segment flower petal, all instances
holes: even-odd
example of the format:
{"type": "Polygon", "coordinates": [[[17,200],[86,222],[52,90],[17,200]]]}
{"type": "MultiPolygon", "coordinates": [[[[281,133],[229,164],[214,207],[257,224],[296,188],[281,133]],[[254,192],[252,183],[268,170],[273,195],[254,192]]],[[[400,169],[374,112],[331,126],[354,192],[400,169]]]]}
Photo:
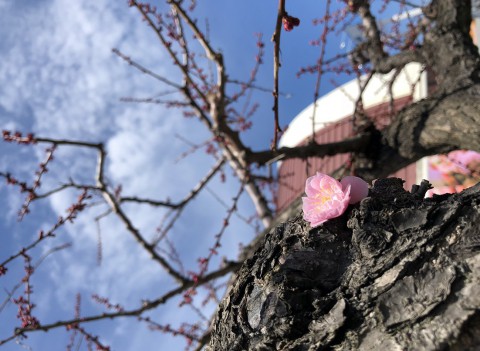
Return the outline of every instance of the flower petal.
{"type": "Polygon", "coordinates": [[[305,220],[309,222],[312,227],[315,227],[323,223],[329,219],[337,217],[344,213],[349,203],[351,187],[350,185],[343,187],[341,183],[328,175],[317,172],[315,176],[309,177],[306,181],[305,192],[307,196],[302,198],[303,208],[303,216],[305,220]]]}
{"type": "Polygon", "coordinates": [[[358,177],[352,176],[346,176],[340,181],[345,191],[347,187],[351,187],[350,198],[349,204],[354,204],[359,202],[363,199],[368,196],[369,189],[368,185],[369,184],[362,179],[358,177]]]}

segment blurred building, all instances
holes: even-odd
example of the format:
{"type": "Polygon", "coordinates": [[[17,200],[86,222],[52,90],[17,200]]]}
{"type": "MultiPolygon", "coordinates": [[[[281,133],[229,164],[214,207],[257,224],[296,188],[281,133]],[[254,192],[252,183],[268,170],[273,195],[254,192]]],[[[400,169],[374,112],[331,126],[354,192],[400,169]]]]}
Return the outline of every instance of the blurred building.
{"type": "MultiPolygon", "coordinates": [[[[360,83],[355,79],[340,86],[317,100],[315,109],[313,103],[299,113],[292,121],[280,141],[279,147],[293,147],[305,144],[314,136],[316,142],[320,144],[340,141],[354,135],[352,119],[360,92],[360,83]],[[315,110],[315,118],[311,121],[315,110]]],[[[370,79],[366,89],[362,93],[363,113],[380,129],[389,124],[392,116],[404,106],[427,97],[435,87],[433,76],[418,63],[409,63],[398,75],[390,87],[393,73],[385,75],[375,75],[370,79]]],[[[423,179],[428,179],[435,187],[434,194],[459,191],[480,181],[480,154],[469,151],[457,151],[447,155],[441,155],[422,159],[391,175],[405,180],[404,186],[408,190],[423,179]]],[[[276,200],[277,212],[284,210],[296,199],[303,194],[306,178],[318,172],[330,174],[349,162],[349,154],[340,154],[335,156],[320,158],[311,158],[307,160],[289,159],[281,162],[278,168],[279,183],[276,200]]],[[[474,18],[472,22],[471,33],[475,44],[480,36],[480,0],[473,0],[472,5],[474,18]]],[[[352,30],[351,36],[359,34],[352,30]]]]}

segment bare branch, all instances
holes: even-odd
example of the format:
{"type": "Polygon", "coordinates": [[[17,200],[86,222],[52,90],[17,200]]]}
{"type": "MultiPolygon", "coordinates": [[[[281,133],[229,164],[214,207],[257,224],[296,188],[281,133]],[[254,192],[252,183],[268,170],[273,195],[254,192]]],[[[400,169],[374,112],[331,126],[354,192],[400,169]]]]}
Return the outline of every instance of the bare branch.
{"type": "Polygon", "coordinates": [[[155,238],[151,241],[153,246],[157,246],[159,242],[163,240],[179,218],[182,214],[184,209],[184,207],[182,207],[177,210],[172,210],[168,212],[167,213],[164,218],[160,226],[157,230],[157,234],[155,238]],[[164,223],[167,219],[168,219],[168,222],[164,223]]]}
{"type": "Polygon", "coordinates": [[[193,350],[196,351],[201,351],[206,344],[210,342],[211,336],[211,332],[210,330],[203,334],[203,335],[200,340],[199,340],[195,349],[193,350]]]}
{"type": "Polygon", "coordinates": [[[105,182],[104,181],[104,164],[106,155],[102,147],[99,151],[97,174],[97,185],[102,190],[102,194],[105,200],[109,205],[112,210],[124,224],[126,228],[134,237],[141,246],[150,254],[152,259],[156,261],[179,283],[184,284],[190,281],[178,272],[160,255],[155,250],[154,245],[149,244],[137,228],[136,228],[121,207],[115,195],[108,190],[105,182]]]}
{"type": "Polygon", "coordinates": [[[73,146],[77,146],[97,149],[103,148],[103,144],[101,143],[97,143],[81,141],[77,140],[63,139],[48,138],[42,137],[34,137],[34,142],[41,143],[49,143],[57,146],[62,145],[73,146]]]}
{"type": "Polygon", "coordinates": [[[128,64],[142,72],[162,82],[167,85],[172,87],[181,92],[183,89],[183,87],[174,82],[169,80],[164,77],[157,74],[138,63],[115,48],[113,48],[112,51],[114,53],[128,63],[128,64]]]}
{"type": "Polygon", "coordinates": [[[143,203],[148,204],[154,206],[159,206],[168,207],[174,209],[179,209],[183,207],[195,197],[205,186],[221,168],[225,162],[225,158],[221,158],[212,168],[208,173],[190,192],[184,199],[178,202],[174,203],[167,201],[159,201],[147,199],[143,199],[136,197],[122,197],[119,202],[130,202],[143,203]]]}
{"type": "MultiPolygon", "coordinates": [[[[155,24],[150,17],[145,11],[142,6],[135,1],[132,1],[133,5],[139,10],[147,22],[149,26],[153,29],[162,44],[172,59],[174,63],[182,72],[188,84],[192,86],[198,96],[206,103],[208,103],[208,100],[204,93],[202,92],[192,78],[190,73],[187,67],[182,64],[177,56],[171,47],[171,43],[166,40],[161,31],[155,24]]],[[[186,87],[184,87],[183,92],[191,103],[195,106],[195,110],[199,111],[203,111],[199,108],[197,109],[198,105],[191,95],[186,87]]],[[[199,116],[204,123],[211,129],[211,123],[209,119],[202,113],[199,116]]]]}
{"type": "Polygon", "coordinates": [[[308,157],[321,157],[334,155],[344,153],[360,151],[364,149],[370,139],[370,135],[366,133],[341,141],[325,144],[308,143],[307,145],[290,148],[291,147],[283,147],[277,150],[273,150],[256,152],[252,152],[246,156],[249,163],[255,163],[259,165],[264,165],[275,160],[275,161],[293,158],[300,158],[305,159],[308,157]]]}
{"type": "Polygon", "coordinates": [[[92,185],[77,184],[72,181],[68,182],[70,183],[63,184],[56,188],[48,191],[44,193],[36,195],[36,199],[38,199],[47,198],[56,193],[60,192],[69,188],[80,189],[86,189],[92,191],[101,191],[101,190],[98,186],[92,185]]]}
{"type": "Polygon", "coordinates": [[[358,46],[355,51],[361,54],[356,56],[366,56],[371,62],[376,72],[381,73],[389,73],[392,69],[403,66],[410,62],[423,62],[422,56],[419,54],[419,50],[413,50],[403,51],[398,54],[389,57],[384,48],[377,22],[370,9],[370,2],[367,0],[354,0],[352,6],[355,11],[359,13],[362,18],[362,22],[367,40],[367,42],[358,46]]]}
{"type": "Polygon", "coordinates": [[[61,327],[65,327],[74,324],[80,324],[97,321],[122,317],[136,317],[140,316],[145,312],[164,304],[169,300],[195,285],[200,286],[215,279],[219,278],[231,272],[235,271],[240,267],[241,263],[237,262],[227,262],[225,266],[202,277],[200,277],[196,283],[190,280],[186,281],[181,285],[176,288],[171,290],[155,300],[143,302],[142,306],[131,310],[125,310],[84,317],[77,319],[59,321],[54,323],[39,325],[36,329],[24,328],[18,328],[15,330],[15,334],[10,337],[0,341],[0,346],[4,344],[18,336],[35,331],[47,331],[61,327]]]}
{"type": "MultiPolygon", "coordinates": [[[[211,188],[207,187],[206,186],[206,191],[210,193],[214,199],[218,202],[226,209],[228,209],[228,204],[220,198],[220,196],[215,193],[211,188]]],[[[244,216],[237,211],[233,214],[245,223],[253,228],[255,228],[254,227],[249,219],[244,216]]]]}
{"type": "MultiPolygon", "coordinates": [[[[253,84],[252,84],[250,80],[247,82],[242,81],[233,79],[228,79],[228,82],[234,84],[243,86],[263,92],[267,93],[271,93],[272,91],[271,89],[253,84]]],[[[278,96],[283,96],[287,98],[291,96],[291,94],[283,92],[278,92],[278,96]]]]}
{"type": "Polygon", "coordinates": [[[321,49],[320,56],[318,60],[317,76],[314,91],[313,108],[311,120],[312,132],[311,136],[311,140],[314,141],[315,137],[316,112],[317,106],[317,101],[319,97],[320,86],[321,84],[321,79],[323,75],[323,63],[325,55],[327,42],[326,42],[329,31],[330,12],[330,8],[331,0],[326,0],[326,9],[324,18],[325,18],[323,31],[320,39],[321,45],[321,49]]]}
{"type": "Polygon", "coordinates": [[[273,107],[274,117],[274,131],[273,142],[271,147],[273,151],[277,148],[278,138],[278,133],[282,131],[279,126],[279,94],[278,96],[279,88],[279,70],[281,65],[280,58],[280,43],[282,27],[282,20],[285,15],[285,0],[278,0],[277,18],[276,21],[275,30],[273,35],[272,40],[274,44],[274,87],[273,91],[274,103],[273,107]]]}
{"type": "Polygon", "coordinates": [[[172,0],[168,0],[168,2],[176,12],[178,12],[186,22],[191,29],[195,35],[195,39],[201,44],[210,60],[217,61],[220,65],[224,65],[223,64],[220,59],[219,53],[218,53],[213,49],[203,33],[200,30],[197,25],[181,6],[181,1],[172,0]]]}
{"type": "MultiPolygon", "coordinates": [[[[44,262],[46,258],[54,253],[68,248],[72,246],[72,243],[66,243],[52,248],[43,254],[35,264],[34,267],[35,270],[44,262]]],[[[11,299],[15,292],[22,286],[23,282],[16,284],[10,291],[6,291],[7,295],[7,297],[4,301],[0,306],[0,313],[2,312],[9,302],[11,302],[11,299]]]]}
{"type": "Polygon", "coordinates": [[[360,78],[358,79],[359,87],[359,95],[355,102],[355,108],[352,116],[353,120],[353,127],[355,132],[357,133],[366,127],[366,125],[371,124],[371,121],[368,121],[366,117],[363,113],[363,94],[375,72],[371,71],[363,82],[360,78]]]}
{"type": "MultiPolygon", "coordinates": [[[[177,30],[177,34],[179,39],[178,41],[184,52],[183,57],[183,65],[187,67],[189,66],[189,59],[190,55],[188,46],[187,42],[185,38],[185,33],[183,29],[183,25],[178,13],[178,11],[176,8],[172,7],[172,12],[174,17],[175,23],[177,30]]],[[[185,79],[184,84],[186,84],[186,80],[185,79]]]]}
{"type": "Polygon", "coordinates": [[[17,258],[26,254],[26,253],[34,248],[47,238],[51,238],[55,237],[55,232],[67,222],[72,222],[77,216],[86,206],[85,202],[89,197],[85,189],[78,198],[77,203],[73,204],[67,211],[67,216],[59,218],[55,224],[46,232],[42,230],[40,231],[36,240],[29,245],[22,248],[17,253],[13,254],[2,262],[0,262],[0,267],[4,267],[9,263],[17,258]]]}

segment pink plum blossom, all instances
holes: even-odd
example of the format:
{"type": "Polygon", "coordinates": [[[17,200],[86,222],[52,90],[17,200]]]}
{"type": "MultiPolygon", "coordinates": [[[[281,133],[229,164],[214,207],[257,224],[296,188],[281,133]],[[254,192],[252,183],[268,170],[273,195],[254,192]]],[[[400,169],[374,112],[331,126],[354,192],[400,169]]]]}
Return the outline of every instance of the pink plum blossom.
{"type": "Polygon", "coordinates": [[[306,181],[306,185],[305,192],[307,196],[302,198],[303,205],[304,219],[310,223],[312,227],[318,226],[329,219],[337,217],[344,213],[350,201],[350,195],[351,185],[347,185],[344,190],[341,183],[330,176],[318,172],[315,176],[309,177],[306,181]]]}
{"type": "Polygon", "coordinates": [[[468,175],[480,168],[480,153],[472,151],[461,150],[457,150],[449,153],[448,155],[439,155],[431,157],[431,162],[433,167],[443,174],[458,173],[468,175]]]}
{"type": "Polygon", "coordinates": [[[350,199],[349,204],[355,204],[359,202],[363,199],[368,196],[369,187],[367,182],[360,178],[355,176],[346,176],[340,182],[345,190],[349,185],[351,189],[350,192],[350,199]]]}
{"type": "Polygon", "coordinates": [[[452,161],[460,166],[461,170],[460,172],[465,174],[469,174],[479,168],[480,164],[480,154],[474,151],[461,150],[457,150],[449,153],[447,157],[452,161]]]}

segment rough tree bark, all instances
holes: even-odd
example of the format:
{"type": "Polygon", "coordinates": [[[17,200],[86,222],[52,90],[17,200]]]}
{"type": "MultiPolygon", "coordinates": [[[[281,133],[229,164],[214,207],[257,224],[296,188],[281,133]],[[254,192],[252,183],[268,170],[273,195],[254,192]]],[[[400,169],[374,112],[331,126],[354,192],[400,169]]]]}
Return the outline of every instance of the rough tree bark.
{"type": "Polygon", "coordinates": [[[426,189],[425,184],[411,193],[402,189],[402,180],[390,178],[377,181],[370,191],[370,196],[341,216],[313,229],[298,215],[273,230],[267,235],[263,244],[243,265],[220,306],[213,324],[209,350],[401,350],[480,350],[480,214],[480,184],[458,194],[422,199],[426,189]]]}

